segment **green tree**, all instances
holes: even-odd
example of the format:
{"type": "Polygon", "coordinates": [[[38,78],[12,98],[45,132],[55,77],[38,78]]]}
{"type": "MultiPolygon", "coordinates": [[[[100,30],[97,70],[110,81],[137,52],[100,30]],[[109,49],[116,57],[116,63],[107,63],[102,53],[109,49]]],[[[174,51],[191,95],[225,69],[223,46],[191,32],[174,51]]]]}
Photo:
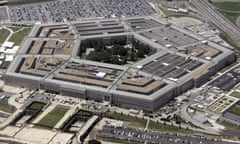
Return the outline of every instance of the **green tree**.
{"type": "Polygon", "coordinates": [[[137,60],[135,52],[131,51],[130,54],[130,60],[132,61],[136,61],[137,60]]]}

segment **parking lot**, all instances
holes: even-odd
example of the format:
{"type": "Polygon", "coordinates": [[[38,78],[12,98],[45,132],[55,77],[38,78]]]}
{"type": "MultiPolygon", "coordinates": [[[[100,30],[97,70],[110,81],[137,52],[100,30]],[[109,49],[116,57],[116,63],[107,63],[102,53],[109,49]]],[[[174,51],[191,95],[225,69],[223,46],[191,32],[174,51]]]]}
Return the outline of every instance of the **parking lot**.
{"type": "Polygon", "coordinates": [[[7,12],[7,8],[5,7],[0,7],[0,22],[1,22],[5,21],[9,19],[7,12]]]}
{"type": "Polygon", "coordinates": [[[126,1],[110,0],[68,0],[64,1],[57,1],[41,3],[16,6],[10,7],[10,11],[9,9],[11,20],[13,22],[35,21],[48,22],[61,22],[65,20],[75,20],[79,18],[96,17],[114,17],[119,15],[124,17],[133,16],[137,16],[150,15],[155,13],[155,10],[144,0],[130,0],[126,1]]]}
{"type": "Polygon", "coordinates": [[[218,140],[212,139],[208,139],[204,137],[188,136],[182,136],[174,134],[168,134],[156,132],[140,130],[141,129],[125,128],[121,127],[117,127],[105,125],[101,131],[100,130],[99,136],[102,137],[114,138],[116,139],[132,141],[139,142],[146,142],[149,144],[179,144],[183,143],[200,144],[233,144],[230,142],[225,142],[218,140]]]}
{"type": "Polygon", "coordinates": [[[104,21],[92,22],[78,23],[74,24],[75,28],[80,35],[83,36],[87,36],[100,34],[113,33],[118,33],[125,32],[126,30],[122,24],[120,24],[115,20],[111,20],[107,21],[103,20],[104,21]]]}
{"type": "Polygon", "coordinates": [[[202,63],[198,61],[192,60],[184,60],[186,59],[177,55],[170,54],[168,53],[158,58],[143,66],[143,71],[145,71],[149,73],[154,74],[161,77],[171,78],[178,79],[183,76],[200,66],[202,63]]]}
{"type": "Polygon", "coordinates": [[[133,19],[128,19],[127,22],[130,26],[132,29],[137,30],[142,30],[146,29],[159,27],[165,25],[163,24],[158,22],[152,19],[136,18],[131,18],[133,19]]]}
{"type": "Polygon", "coordinates": [[[222,75],[222,76],[215,80],[211,83],[209,84],[215,87],[217,87],[225,91],[230,91],[235,85],[239,84],[240,80],[240,66],[237,66],[237,67],[226,73],[222,75]]]}

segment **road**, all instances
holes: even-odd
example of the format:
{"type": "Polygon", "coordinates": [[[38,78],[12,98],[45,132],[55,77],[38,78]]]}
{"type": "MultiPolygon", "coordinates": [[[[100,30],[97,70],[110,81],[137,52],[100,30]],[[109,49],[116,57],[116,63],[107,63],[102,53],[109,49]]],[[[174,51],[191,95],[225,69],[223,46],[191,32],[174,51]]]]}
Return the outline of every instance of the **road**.
{"type": "Polygon", "coordinates": [[[207,21],[211,22],[220,29],[224,32],[228,34],[237,44],[240,44],[240,29],[232,23],[219,12],[207,1],[209,0],[192,0],[192,4],[196,7],[199,12],[207,21]]]}
{"type": "Polygon", "coordinates": [[[190,144],[236,144],[236,142],[228,142],[220,140],[217,140],[205,138],[196,137],[188,136],[184,136],[173,134],[168,134],[151,131],[148,131],[140,129],[131,128],[123,127],[119,127],[109,126],[105,125],[101,131],[99,132],[99,136],[102,137],[107,137],[116,139],[132,141],[141,143],[146,142],[144,143],[148,142],[152,144],[160,144],[158,143],[167,144],[182,144],[186,143],[190,144]]]}
{"type": "MultiPolygon", "coordinates": [[[[164,121],[161,120],[161,117],[155,117],[151,118],[147,116],[141,115],[141,113],[139,114],[134,114],[129,112],[129,110],[121,108],[115,107],[111,107],[113,108],[109,109],[110,111],[115,112],[122,114],[127,115],[134,117],[140,118],[141,119],[150,120],[154,122],[159,122],[157,123],[165,124],[171,126],[179,127],[179,124],[174,123],[170,122],[164,121]]],[[[181,126],[181,128],[186,129],[191,129],[191,130],[205,133],[212,134],[219,134],[220,131],[214,129],[210,129],[210,130],[204,126],[203,128],[199,128],[193,127],[190,125],[182,123],[181,126]]],[[[190,120],[188,121],[196,124],[196,121],[192,122],[193,119],[192,118],[188,118],[191,117],[187,114],[188,113],[183,111],[185,110],[181,111],[185,113],[185,116],[184,114],[183,119],[190,120]]],[[[183,105],[181,109],[184,109],[184,107],[183,105]]],[[[188,105],[185,106],[188,107],[188,105]]]]}
{"type": "Polygon", "coordinates": [[[185,119],[185,120],[190,122],[194,125],[199,127],[203,129],[209,133],[212,134],[216,134],[216,135],[220,133],[221,131],[218,129],[212,128],[207,125],[205,125],[194,119],[187,113],[187,110],[190,103],[183,105],[183,107],[181,109],[181,117],[185,119]]]}
{"type": "MultiPolygon", "coordinates": [[[[226,135],[236,135],[240,134],[240,132],[239,131],[235,132],[234,130],[221,130],[221,131],[217,129],[211,128],[199,122],[191,117],[187,112],[188,107],[190,107],[191,103],[192,105],[194,101],[192,100],[196,97],[194,95],[189,98],[189,102],[181,106],[181,117],[187,121],[188,121],[195,125],[196,126],[200,127],[201,128],[210,133],[220,133],[226,135]]],[[[233,66],[227,70],[222,73],[218,76],[209,81],[200,87],[202,87],[203,88],[207,86],[214,81],[225,74],[237,67],[240,66],[240,63],[238,64],[234,66],[233,66]]],[[[194,91],[193,92],[194,94],[194,91]]]]}

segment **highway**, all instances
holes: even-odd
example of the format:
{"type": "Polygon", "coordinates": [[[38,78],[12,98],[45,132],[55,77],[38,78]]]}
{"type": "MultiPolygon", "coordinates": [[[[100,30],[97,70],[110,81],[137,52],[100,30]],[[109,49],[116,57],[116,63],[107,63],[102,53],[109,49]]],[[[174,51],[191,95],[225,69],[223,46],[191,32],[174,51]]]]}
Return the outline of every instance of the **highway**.
{"type": "Polygon", "coordinates": [[[209,0],[192,0],[192,3],[196,8],[199,12],[207,21],[211,22],[220,29],[224,32],[228,34],[237,44],[240,44],[240,29],[232,23],[219,12],[207,1],[209,0]]]}

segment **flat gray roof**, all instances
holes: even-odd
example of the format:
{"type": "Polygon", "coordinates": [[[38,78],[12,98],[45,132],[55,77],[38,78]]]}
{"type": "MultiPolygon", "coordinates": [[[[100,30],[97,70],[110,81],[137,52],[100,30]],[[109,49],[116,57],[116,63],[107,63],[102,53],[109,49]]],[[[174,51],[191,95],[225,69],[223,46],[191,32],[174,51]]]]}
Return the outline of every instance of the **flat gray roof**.
{"type": "Polygon", "coordinates": [[[189,80],[199,76],[205,71],[233,53],[231,50],[212,42],[202,43],[204,38],[172,24],[168,24],[164,19],[160,20],[153,17],[134,17],[136,18],[107,19],[84,20],[80,22],[53,24],[41,24],[35,25],[32,31],[27,38],[16,57],[7,70],[6,75],[16,77],[27,79],[35,79],[44,82],[58,85],[63,88],[67,88],[75,90],[84,90],[88,89],[139,98],[150,100],[155,99],[189,80]],[[147,44],[156,49],[156,53],[141,60],[130,66],[122,66],[79,59],[77,53],[83,39],[119,36],[126,36],[130,35],[142,42],[147,44]],[[33,46],[32,42],[35,41],[39,42],[44,41],[54,41],[50,46],[54,49],[59,46],[59,42],[63,42],[66,48],[69,47],[64,36],[67,33],[74,36],[72,38],[74,45],[71,46],[71,52],[65,53],[60,51],[54,54],[42,53],[39,50],[35,53],[29,53],[29,49],[33,46]],[[22,59],[36,60],[30,62],[34,65],[24,64],[27,69],[32,69],[36,72],[42,68],[51,67],[50,71],[46,72],[42,77],[31,75],[17,71],[22,63],[22,59]],[[50,63],[46,63],[40,60],[46,58],[55,60],[61,58],[62,62],[55,66],[50,63]],[[192,55],[190,49],[194,45],[198,47],[205,52],[201,54],[192,55]],[[95,76],[99,72],[104,73],[106,77],[100,79],[95,76]],[[51,30],[51,34],[49,35],[46,30],[51,30]],[[208,55],[212,59],[205,59],[208,55]],[[77,67],[72,66],[71,63],[74,63],[77,67]],[[172,44],[169,47],[165,44],[172,44]],[[189,51],[185,52],[188,47],[189,51]],[[88,69],[84,68],[84,64],[88,69]],[[115,29],[118,27],[119,31],[115,29]],[[140,66],[143,68],[138,68],[140,66]]]}

